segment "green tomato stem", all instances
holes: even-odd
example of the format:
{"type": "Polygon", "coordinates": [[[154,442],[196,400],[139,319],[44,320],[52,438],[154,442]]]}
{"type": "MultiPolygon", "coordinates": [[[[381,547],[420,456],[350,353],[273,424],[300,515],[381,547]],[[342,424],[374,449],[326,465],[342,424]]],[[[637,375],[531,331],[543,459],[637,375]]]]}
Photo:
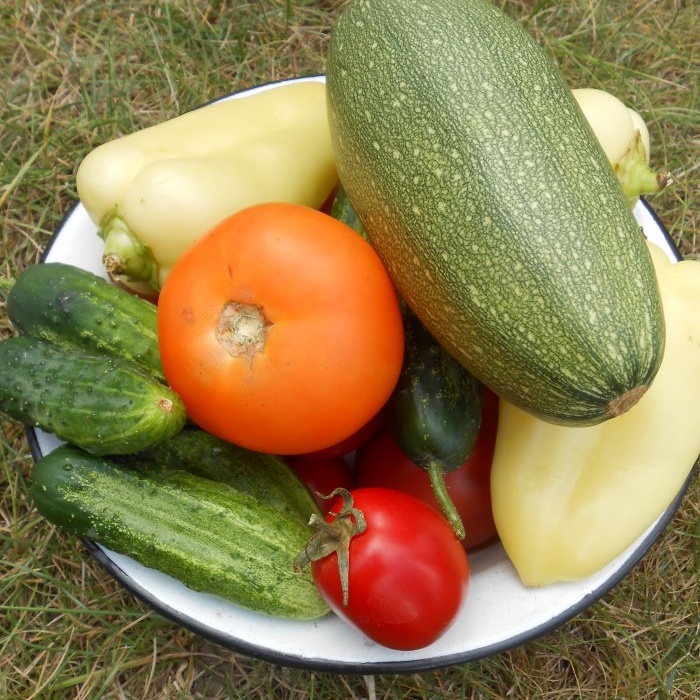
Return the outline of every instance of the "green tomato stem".
{"type": "Polygon", "coordinates": [[[364,532],[367,526],[364,516],[359,509],[354,508],[352,495],[345,489],[339,487],[327,495],[320,494],[323,498],[330,499],[338,494],[342,499],[342,507],[331,522],[327,522],[316,513],[312,514],[309,523],[316,531],[305,547],[295,558],[293,566],[296,571],[301,571],[313,561],[317,561],[335,552],[337,556],[339,575],[343,597],[343,605],[347,607],[349,599],[349,546],[353,537],[364,532]]]}
{"type": "Polygon", "coordinates": [[[103,261],[106,269],[112,279],[127,282],[146,282],[155,292],[160,290],[159,269],[158,264],[149,247],[142,243],[132,231],[120,213],[119,208],[115,206],[111,211],[107,212],[100,222],[98,234],[105,242],[103,261]]]}
{"type": "Polygon", "coordinates": [[[445,474],[444,464],[440,460],[432,459],[428,462],[426,470],[428,474],[432,490],[445,517],[452,527],[458,539],[462,540],[465,536],[465,531],[463,523],[459,514],[453,502],[448,493],[444,478],[445,474]]]}

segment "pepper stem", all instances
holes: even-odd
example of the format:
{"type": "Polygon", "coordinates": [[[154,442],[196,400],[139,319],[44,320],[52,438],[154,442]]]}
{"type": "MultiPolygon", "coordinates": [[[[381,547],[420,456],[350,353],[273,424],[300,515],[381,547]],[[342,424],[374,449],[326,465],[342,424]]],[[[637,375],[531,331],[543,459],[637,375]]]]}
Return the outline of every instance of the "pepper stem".
{"type": "Polygon", "coordinates": [[[444,478],[445,474],[444,464],[440,460],[430,459],[427,464],[426,469],[433,492],[444,515],[447,520],[452,527],[458,539],[462,540],[465,536],[465,531],[463,523],[459,514],[453,502],[448,493],[444,478]]]}
{"type": "Polygon", "coordinates": [[[119,208],[116,206],[106,213],[102,219],[97,233],[105,242],[103,257],[103,262],[108,273],[113,280],[129,283],[140,282],[145,282],[156,292],[160,290],[159,270],[158,265],[149,247],[142,243],[129,227],[127,223],[120,213],[119,208]]]}
{"type": "Polygon", "coordinates": [[[658,193],[672,182],[672,178],[669,172],[654,172],[647,164],[647,156],[639,130],[637,130],[627,151],[613,167],[624,193],[630,204],[634,204],[640,195],[645,195],[658,193]]]}
{"type": "Polygon", "coordinates": [[[308,524],[317,528],[315,533],[302,551],[296,556],[293,565],[295,571],[300,571],[308,565],[325,557],[334,552],[337,554],[339,574],[343,599],[343,605],[347,606],[349,598],[349,548],[351,539],[366,530],[366,522],[364,516],[360,510],[353,507],[353,497],[346,489],[338,488],[327,495],[319,495],[327,500],[339,494],[343,501],[340,511],[336,514],[330,513],[335,516],[331,522],[327,522],[316,514],[312,514],[308,524]]]}

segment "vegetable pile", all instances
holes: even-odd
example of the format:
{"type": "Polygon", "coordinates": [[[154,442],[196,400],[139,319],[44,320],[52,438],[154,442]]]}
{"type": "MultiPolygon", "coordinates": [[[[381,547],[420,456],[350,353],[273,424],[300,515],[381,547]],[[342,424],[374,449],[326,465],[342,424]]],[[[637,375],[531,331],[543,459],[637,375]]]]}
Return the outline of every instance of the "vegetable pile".
{"type": "Polygon", "coordinates": [[[37,461],[32,494],[39,513],[68,532],[97,541],[202,591],[263,614],[301,620],[335,614],[374,642],[398,650],[424,649],[447,632],[468,599],[471,552],[499,540],[524,587],[589,577],[632,545],[672,502],[700,454],[700,261],[671,262],[641,235],[631,210],[637,200],[670,184],[670,175],[651,170],[649,134],[640,115],[603,90],[571,89],[528,35],[487,1],[422,3],[414,0],[353,0],[331,35],[326,83],[299,81],[213,104],[108,143],[88,154],[76,174],[79,197],[104,241],[104,277],[59,262],[29,266],[9,287],[6,308],[18,335],[0,343],[0,410],[11,418],[53,433],[65,443],[37,461]]]}

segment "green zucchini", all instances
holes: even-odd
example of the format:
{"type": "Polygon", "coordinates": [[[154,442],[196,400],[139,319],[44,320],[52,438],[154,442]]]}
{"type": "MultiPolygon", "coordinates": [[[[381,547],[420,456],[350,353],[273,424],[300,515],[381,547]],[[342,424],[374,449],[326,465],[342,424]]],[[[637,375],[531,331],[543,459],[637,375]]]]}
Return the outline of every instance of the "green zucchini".
{"type": "Polygon", "coordinates": [[[186,421],[185,407],[178,395],[153,377],[130,364],[110,357],[92,355],[26,336],[18,336],[0,342],[0,411],[11,418],[42,429],[95,454],[122,454],[138,451],[171,437],[182,429],[186,421]]]}
{"type": "Polygon", "coordinates": [[[309,490],[281,457],[248,450],[221,439],[196,427],[187,427],[173,437],[151,448],[123,458],[126,464],[153,474],[166,473],[174,469],[180,470],[227,484],[241,491],[248,493],[257,499],[303,521],[307,521],[312,513],[318,513],[319,509],[309,490]]]}
{"type": "Polygon", "coordinates": [[[63,445],[42,458],[35,464],[32,476],[32,494],[37,509],[47,520],[72,534],[93,540],[112,550],[129,556],[145,566],[157,569],[179,580],[191,589],[220,596],[240,606],[271,615],[296,619],[314,619],[325,614],[329,609],[320,596],[310,575],[293,572],[293,559],[309,540],[309,528],[301,517],[294,518],[227,485],[178,470],[152,475],[120,465],[109,459],[91,455],[71,445],[63,445]]]}
{"type": "Polygon", "coordinates": [[[61,345],[80,347],[90,352],[111,355],[132,361],[164,382],[158,343],[155,305],[113,284],[93,273],[65,263],[55,262],[31,265],[24,270],[13,284],[7,299],[7,316],[19,333],[44,339],[61,345]]]}
{"type": "Polygon", "coordinates": [[[665,331],[661,301],[649,252],[611,166],[561,74],[523,28],[486,0],[353,0],[332,29],[327,64],[329,119],[339,177],[370,239],[384,261],[400,293],[433,336],[488,387],[507,400],[547,420],[568,424],[595,424],[625,411],[639,399],[655,376],[663,355],[665,331]]]}
{"type": "Polygon", "coordinates": [[[483,385],[437,343],[413,313],[404,314],[405,351],[402,369],[397,385],[386,406],[387,425],[397,443],[408,458],[429,475],[432,488],[444,514],[461,540],[465,535],[463,523],[445,487],[444,474],[462,466],[472,451],[480,429],[483,400],[483,385]]]}

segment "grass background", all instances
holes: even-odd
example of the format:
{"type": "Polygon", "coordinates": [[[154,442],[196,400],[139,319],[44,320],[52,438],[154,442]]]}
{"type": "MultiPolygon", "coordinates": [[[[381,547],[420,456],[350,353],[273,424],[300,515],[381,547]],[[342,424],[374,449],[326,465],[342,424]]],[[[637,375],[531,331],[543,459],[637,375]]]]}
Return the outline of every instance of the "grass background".
{"type": "MultiPolygon", "coordinates": [[[[0,449],[0,697],[10,700],[82,698],[273,698],[277,699],[400,698],[594,698],[695,700],[700,694],[700,615],[698,585],[700,570],[700,488],[696,477],[676,517],[654,547],[629,576],[600,601],[550,635],[505,653],[461,666],[427,673],[369,678],[288,669],[253,660],[210,643],[159,617],[124,591],[71,538],[60,535],[37,515],[27,497],[31,460],[21,426],[3,420],[0,449]]],[[[0,153],[1,275],[12,276],[37,259],[51,234],[76,198],[74,175],[79,162],[94,146],[120,134],[164,120],[213,98],[264,81],[323,71],[329,29],[345,2],[290,0],[227,2],[219,0],[122,0],[1,0],[0,5],[0,153]]],[[[694,0],[588,0],[495,1],[548,48],[572,86],[597,86],[611,91],[640,112],[650,127],[653,163],[671,170],[676,182],[651,202],[684,255],[699,258],[698,223],[698,8],[694,0]]],[[[0,301],[0,336],[12,333],[0,301]]]]}

